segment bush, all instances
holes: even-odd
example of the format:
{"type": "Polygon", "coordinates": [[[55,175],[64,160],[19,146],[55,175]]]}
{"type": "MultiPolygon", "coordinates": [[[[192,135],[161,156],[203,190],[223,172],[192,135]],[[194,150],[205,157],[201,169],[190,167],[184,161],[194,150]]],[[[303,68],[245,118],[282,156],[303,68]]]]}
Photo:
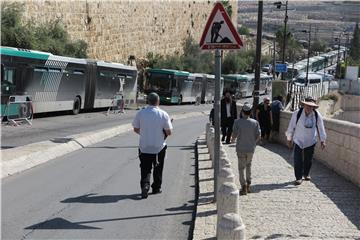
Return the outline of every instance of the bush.
{"type": "Polygon", "coordinates": [[[11,2],[7,3],[3,3],[1,7],[1,45],[5,46],[37,50],[49,52],[53,54],[72,57],[85,58],[87,57],[86,50],[87,52],[87,43],[82,40],[71,41],[67,32],[59,21],[52,21],[36,26],[30,22],[22,22],[22,14],[24,10],[24,6],[18,2],[11,2]]]}
{"type": "Polygon", "coordinates": [[[334,93],[330,93],[330,94],[325,95],[321,97],[321,100],[332,100],[336,102],[339,100],[339,96],[334,93]]]}

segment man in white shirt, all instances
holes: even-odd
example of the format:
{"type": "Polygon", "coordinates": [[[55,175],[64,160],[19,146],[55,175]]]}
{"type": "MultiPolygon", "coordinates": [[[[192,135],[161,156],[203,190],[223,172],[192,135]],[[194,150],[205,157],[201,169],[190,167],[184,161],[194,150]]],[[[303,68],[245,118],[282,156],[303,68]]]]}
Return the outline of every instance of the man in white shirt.
{"type": "Polygon", "coordinates": [[[150,182],[152,166],[154,166],[153,175],[154,183],[151,185],[153,194],[161,193],[162,175],[164,160],[166,153],[166,148],[167,148],[165,140],[167,136],[171,135],[172,129],[172,124],[169,115],[158,107],[160,102],[159,97],[156,93],[151,93],[147,96],[148,106],[137,113],[132,124],[135,132],[140,135],[139,146],[139,153],[141,173],[141,180],[140,182],[142,198],[147,198],[150,186],[150,182]]]}
{"type": "Polygon", "coordinates": [[[319,108],[315,101],[315,100],[310,97],[302,101],[303,108],[301,108],[293,113],[286,133],[289,148],[292,148],[294,144],[294,167],[296,180],[294,184],[299,185],[302,183],[303,177],[307,181],[311,180],[309,173],[311,168],[314,151],[315,146],[317,142],[317,138],[319,138],[321,143],[321,148],[324,149],[325,147],[326,136],[323,119],[320,113],[314,109],[319,108]]]}

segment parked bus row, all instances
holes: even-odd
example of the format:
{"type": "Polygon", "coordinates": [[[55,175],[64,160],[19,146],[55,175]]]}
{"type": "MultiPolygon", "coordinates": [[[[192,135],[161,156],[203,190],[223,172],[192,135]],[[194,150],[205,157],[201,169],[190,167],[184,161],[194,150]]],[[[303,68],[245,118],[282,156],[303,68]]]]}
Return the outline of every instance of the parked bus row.
{"type": "MultiPolygon", "coordinates": [[[[340,50],[336,50],[325,53],[320,54],[319,56],[315,56],[311,58],[309,58],[309,68],[308,72],[315,72],[336,64],[339,57],[339,61],[344,58],[346,49],[345,47],[340,47],[340,50]]],[[[292,65],[290,65],[289,64],[287,73],[285,75],[285,79],[287,80],[291,80],[295,78],[299,75],[306,72],[307,64],[307,59],[304,59],[292,65]]]]}
{"type": "MultiPolygon", "coordinates": [[[[146,69],[145,84],[139,88],[137,79],[138,73],[136,67],[110,62],[59,56],[45,52],[7,47],[1,47],[1,117],[12,114],[11,111],[20,111],[15,108],[9,108],[9,103],[12,96],[24,96],[32,102],[31,114],[59,111],[71,111],[76,114],[83,110],[90,110],[96,108],[105,108],[111,106],[113,100],[117,94],[121,94],[126,106],[136,104],[138,96],[143,93],[147,94],[154,91],[160,95],[162,103],[175,104],[187,102],[210,102],[214,101],[215,83],[215,76],[209,74],[191,73],[183,71],[163,69],[146,69]]],[[[237,98],[251,96],[254,88],[254,74],[242,75],[238,74],[222,75],[221,89],[230,89],[237,98]]],[[[260,88],[263,93],[267,93],[270,89],[272,78],[267,75],[262,75],[260,88]]]]}
{"type": "MultiPolygon", "coordinates": [[[[214,101],[215,85],[215,75],[196,73],[190,73],[185,71],[181,71],[168,69],[148,69],[146,73],[146,82],[144,91],[146,95],[151,92],[155,92],[159,94],[161,102],[167,104],[180,104],[185,102],[189,103],[200,102],[205,103],[214,101]]],[[[225,90],[229,90],[234,94],[237,99],[252,96],[255,83],[255,78],[254,74],[229,74],[227,75],[222,75],[221,80],[221,91],[225,90]]],[[[271,89],[272,76],[261,74],[260,81],[260,93],[267,94],[271,89]]]]}

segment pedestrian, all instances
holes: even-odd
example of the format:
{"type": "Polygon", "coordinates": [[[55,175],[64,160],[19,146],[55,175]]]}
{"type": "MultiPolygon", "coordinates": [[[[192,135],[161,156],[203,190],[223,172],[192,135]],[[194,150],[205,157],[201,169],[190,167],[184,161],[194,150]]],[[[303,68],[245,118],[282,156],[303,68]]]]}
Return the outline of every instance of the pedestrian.
{"type": "Polygon", "coordinates": [[[270,139],[271,128],[272,124],[272,117],[270,103],[270,99],[267,97],[266,96],[263,100],[263,102],[259,104],[256,110],[256,120],[259,122],[261,130],[261,144],[263,144],[270,139]]]}
{"type": "Polygon", "coordinates": [[[150,187],[150,182],[152,167],[154,167],[153,172],[153,184],[151,185],[153,194],[161,193],[162,175],[167,146],[165,140],[167,136],[171,135],[173,127],[169,115],[163,110],[159,108],[160,97],[155,93],[150,93],[147,97],[148,106],[137,113],[132,124],[135,132],[140,135],[139,146],[139,154],[141,174],[140,187],[141,185],[141,194],[142,198],[147,198],[150,187]]]}
{"type": "Polygon", "coordinates": [[[274,134],[278,135],[279,131],[280,123],[280,113],[284,108],[282,103],[283,99],[284,98],[280,95],[276,97],[275,97],[272,103],[271,104],[271,111],[273,124],[272,125],[272,129],[271,127],[272,134],[274,134]]]}
{"type": "Polygon", "coordinates": [[[313,98],[309,97],[300,103],[303,107],[293,113],[286,133],[287,140],[289,149],[294,146],[294,160],[295,184],[299,186],[302,182],[304,176],[304,180],[309,181],[311,180],[310,173],[314,151],[315,146],[317,142],[317,138],[319,138],[321,144],[321,148],[324,149],[326,145],[325,143],[326,139],[326,134],[324,126],[323,118],[319,112],[315,109],[319,107],[318,106],[313,98]]]}
{"type": "Polygon", "coordinates": [[[214,108],[212,108],[209,115],[209,122],[213,125],[211,126],[215,126],[214,120],[215,122],[214,117],[214,108]]]}
{"type": "Polygon", "coordinates": [[[250,118],[252,107],[249,103],[245,103],[242,108],[243,117],[236,120],[233,127],[232,142],[234,142],[237,138],[236,145],[236,150],[238,158],[239,181],[241,186],[240,195],[245,195],[251,192],[250,186],[251,184],[251,167],[253,156],[257,143],[260,138],[261,132],[259,124],[255,119],[250,118]],[[246,171],[246,180],[245,177],[245,169],[246,171]]]}
{"type": "Polygon", "coordinates": [[[226,141],[226,145],[230,143],[233,126],[234,121],[237,117],[237,111],[236,102],[232,99],[230,91],[228,91],[228,90],[224,92],[224,96],[222,100],[221,101],[221,120],[222,140],[223,142],[226,141]]]}

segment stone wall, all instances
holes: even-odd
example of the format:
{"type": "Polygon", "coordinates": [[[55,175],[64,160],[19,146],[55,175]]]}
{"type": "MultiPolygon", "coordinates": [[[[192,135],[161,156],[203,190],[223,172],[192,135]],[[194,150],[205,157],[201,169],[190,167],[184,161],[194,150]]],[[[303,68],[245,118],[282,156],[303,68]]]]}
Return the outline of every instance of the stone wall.
{"type": "MultiPolygon", "coordinates": [[[[324,123],[327,135],[326,148],[322,151],[319,144],[316,145],[315,154],[314,158],[325,164],[336,172],[360,187],[360,145],[360,125],[354,123],[332,119],[328,119],[324,118],[324,123]]],[[[280,133],[277,141],[286,146],[286,141],[285,132],[287,129],[292,113],[286,111],[281,113],[280,126],[280,133]]]]}
{"type": "MultiPolygon", "coordinates": [[[[138,58],[143,57],[149,52],[158,53],[164,55],[182,51],[182,42],[187,36],[191,36],[197,41],[199,41],[204,27],[213,7],[214,0],[210,1],[199,0],[189,1],[181,0],[183,1],[158,0],[154,1],[116,0],[77,0],[73,1],[45,0],[22,0],[25,6],[25,19],[32,20],[37,23],[42,23],[52,20],[60,19],[67,29],[73,39],[83,39],[89,44],[88,53],[90,58],[98,59],[117,62],[126,62],[129,56],[133,55],[138,58]]],[[[237,17],[237,6],[236,1],[231,1],[233,11],[232,19],[235,24],[237,17]]]]}

